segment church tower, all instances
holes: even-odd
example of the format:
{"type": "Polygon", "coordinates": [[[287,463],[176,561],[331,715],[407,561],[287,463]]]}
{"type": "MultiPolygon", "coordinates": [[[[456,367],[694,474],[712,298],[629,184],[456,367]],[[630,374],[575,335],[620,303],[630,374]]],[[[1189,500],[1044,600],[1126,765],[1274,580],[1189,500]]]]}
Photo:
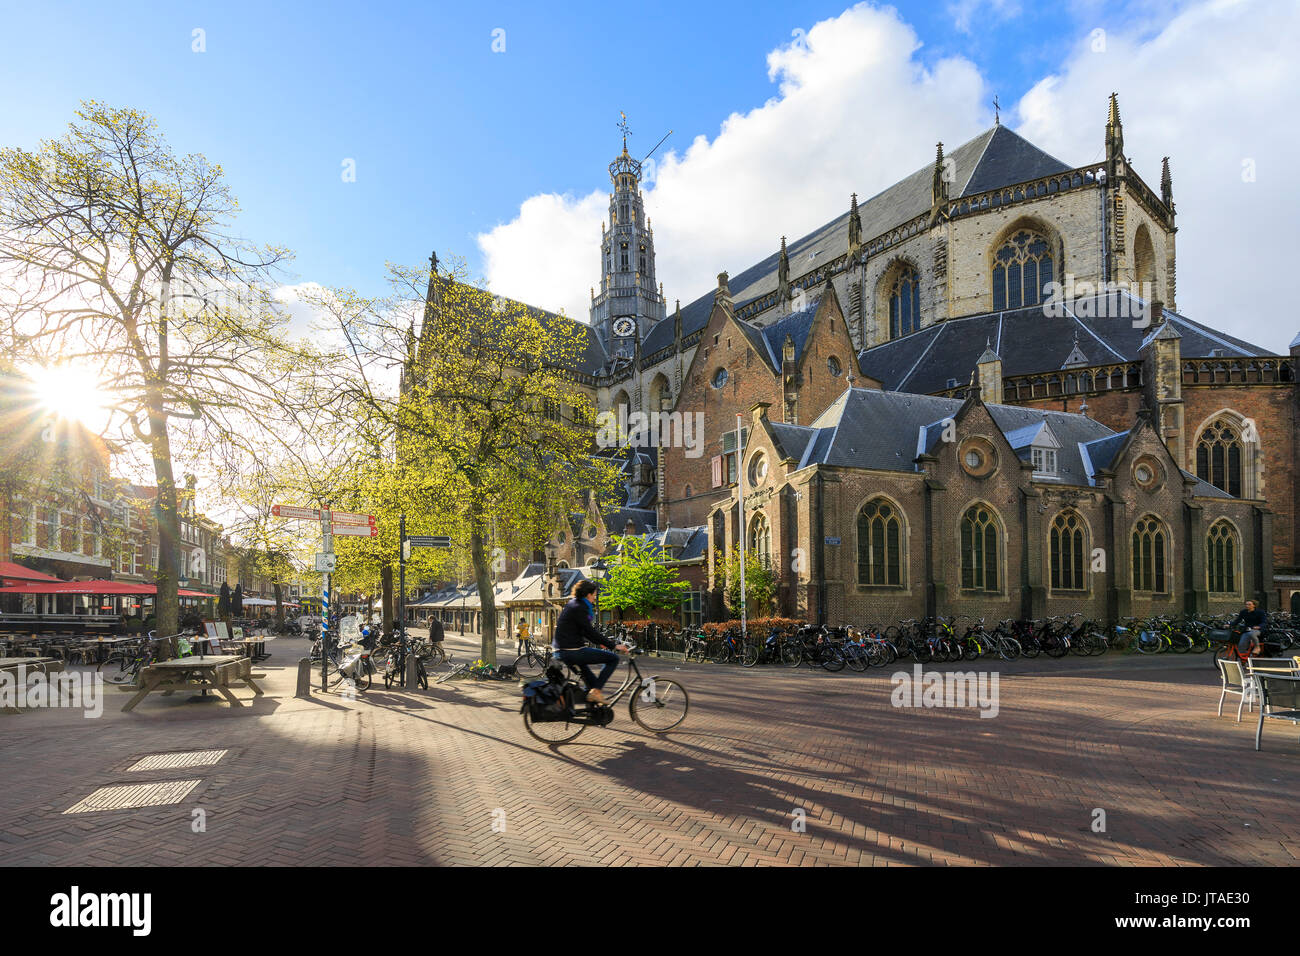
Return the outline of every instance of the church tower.
{"type": "Polygon", "coordinates": [[[666,317],[666,302],[655,276],[655,258],[652,229],[645,212],[640,187],[641,163],[628,154],[625,131],[622,152],[608,167],[613,188],[607,221],[602,224],[601,254],[602,258],[600,289],[593,295],[589,320],[611,355],[624,352],[630,357],[636,353],[638,341],[643,341],[652,326],[666,317]]]}

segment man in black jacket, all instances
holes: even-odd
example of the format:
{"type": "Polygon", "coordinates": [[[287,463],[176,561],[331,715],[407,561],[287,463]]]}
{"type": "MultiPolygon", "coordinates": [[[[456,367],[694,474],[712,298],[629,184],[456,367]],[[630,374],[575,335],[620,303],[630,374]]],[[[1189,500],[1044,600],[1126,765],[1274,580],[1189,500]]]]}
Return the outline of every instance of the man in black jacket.
{"type": "Polygon", "coordinates": [[[430,617],[428,625],[429,629],[429,639],[432,644],[441,644],[444,640],[444,628],[442,623],[435,614],[430,617]]]}
{"type": "Polygon", "coordinates": [[[593,627],[594,605],[590,597],[596,590],[596,585],[587,579],[576,585],[573,599],[564,607],[557,621],[553,642],[557,657],[564,662],[578,667],[588,688],[588,701],[604,703],[602,688],[619,664],[620,659],[616,651],[627,651],[627,646],[616,644],[593,627]],[[603,664],[600,674],[595,676],[590,668],[592,664],[603,664]]]}

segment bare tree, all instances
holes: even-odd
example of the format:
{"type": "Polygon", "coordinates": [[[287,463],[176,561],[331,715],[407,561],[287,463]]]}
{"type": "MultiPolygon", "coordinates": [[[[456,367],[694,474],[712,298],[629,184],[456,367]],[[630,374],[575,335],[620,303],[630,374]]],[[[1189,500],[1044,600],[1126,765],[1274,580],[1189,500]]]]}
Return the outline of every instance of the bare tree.
{"type": "Polygon", "coordinates": [[[157,617],[163,634],[177,629],[178,515],[173,463],[178,452],[201,456],[209,465],[233,468],[292,433],[288,425],[301,410],[294,380],[330,363],[287,338],[286,320],[273,300],[274,282],[289,254],[282,248],[254,245],[233,230],[238,207],[220,168],[200,155],[175,156],[144,112],[84,102],[65,135],[33,152],[13,147],[0,152],[0,344],[43,361],[92,361],[102,370],[123,437],[145,448],[157,485],[158,524],[157,617]]]}

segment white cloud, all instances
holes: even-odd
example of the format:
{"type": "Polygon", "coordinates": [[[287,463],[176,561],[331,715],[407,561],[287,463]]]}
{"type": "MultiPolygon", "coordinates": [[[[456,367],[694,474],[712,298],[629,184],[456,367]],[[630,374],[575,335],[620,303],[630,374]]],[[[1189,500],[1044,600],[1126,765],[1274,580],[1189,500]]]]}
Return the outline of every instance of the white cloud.
{"type": "MultiPolygon", "coordinates": [[[[681,153],[668,151],[659,162],[653,186],[645,191],[647,213],[654,225],[658,273],[671,306],[675,297],[686,303],[710,291],[720,270],[735,273],[778,249],[780,236],[799,237],[847,210],[852,191],[865,199],[927,162],[940,138],[955,146],[991,123],[986,88],[974,65],[963,59],[944,60],[926,70],[914,56],[920,41],[894,11],[860,5],[816,25],[768,56],[769,77],[777,82],[779,93],[757,109],[728,116],[716,138],[698,137],[681,153]]],[[[540,195],[524,201],[515,219],[479,236],[486,278],[494,291],[586,320],[590,289],[600,278],[599,243],[601,220],[607,215],[608,189],[603,187],[585,196],[540,195]]]]}
{"type": "MultiPolygon", "coordinates": [[[[1043,78],[1019,101],[1020,133],[1065,162],[1082,164],[1101,157],[1108,93],[1119,91],[1128,152],[1148,184],[1158,189],[1161,156],[1170,154],[1178,213],[1178,307],[1192,317],[1277,350],[1284,350],[1300,321],[1282,315],[1298,199],[1289,179],[1300,138],[1290,118],[1290,92],[1300,85],[1300,64],[1295,60],[1300,4],[1208,0],[1168,15],[1152,30],[1154,11],[1129,17],[1127,31],[1097,13],[1096,23],[1084,20],[1058,74],[1043,78]],[[1092,53],[1094,27],[1107,29],[1105,53],[1092,53]],[[1242,162],[1255,160],[1257,181],[1242,182],[1242,162]]],[[[919,37],[893,10],[860,5],[811,28],[768,56],[769,77],[777,84],[777,94],[757,109],[728,116],[715,138],[700,136],[683,151],[664,154],[645,202],[655,228],[658,273],[670,300],[690,301],[712,289],[718,271],[736,272],[776,250],[781,235],[800,237],[846,210],[850,191],[865,199],[927,162],[938,139],[952,148],[989,126],[991,96],[976,66],[961,57],[924,66],[918,57],[919,37]]],[[[494,291],[586,319],[590,287],[599,282],[599,226],[608,209],[606,187],[584,196],[539,195],[524,201],[515,219],[479,236],[487,278],[494,291]]]]}
{"type": "Polygon", "coordinates": [[[1300,208],[1294,183],[1295,161],[1300,142],[1291,101],[1300,80],[1300,66],[1293,54],[1300,39],[1300,4],[1211,0],[1179,12],[1156,34],[1143,41],[1111,29],[1104,53],[1091,53],[1086,35],[1058,75],[1043,79],[1020,100],[1021,134],[1066,161],[1082,163],[1101,156],[1107,95],[1118,91],[1127,153],[1146,183],[1158,191],[1161,157],[1169,154],[1177,209],[1178,307],[1189,317],[1282,353],[1300,326],[1288,307],[1294,227],[1300,208]],[[1256,181],[1243,182],[1243,162],[1254,161],[1256,181]]]}

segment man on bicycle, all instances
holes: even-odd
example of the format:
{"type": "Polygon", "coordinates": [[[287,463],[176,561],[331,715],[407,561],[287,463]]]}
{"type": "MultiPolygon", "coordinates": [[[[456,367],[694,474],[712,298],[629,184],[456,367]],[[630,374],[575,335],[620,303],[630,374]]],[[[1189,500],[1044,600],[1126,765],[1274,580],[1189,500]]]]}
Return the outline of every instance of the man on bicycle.
{"type": "Polygon", "coordinates": [[[553,645],[560,660],[579,668],[588,689],[588,700],[597,703],[604,703],[602,688],[618,666],[620,659],[615,651],[628,651],[625,645],[617,644],[599,632],[592,623],[595,614],[594,605],[590,598],[597,590],[595,583],[584,579],[575,588],[574,597],[563,609],[556,623],[553,645]],[[603,665],[599,675],[594,675],[589,667],[593,664],[603,665]]]}
{"type": "Polygon", "coordinates": [[[1261,629],[1267,621],[1267,613],[1259,609],[1256,600],[1247,600],[1243,609],[1231,623],[1228,628],[1235,630],[1239,623],[1244,627],[1238,643],[1238,651],[1241,657],[1248,657],[1258,653],[1260,648],[1260,637],[1261,629]]]}

